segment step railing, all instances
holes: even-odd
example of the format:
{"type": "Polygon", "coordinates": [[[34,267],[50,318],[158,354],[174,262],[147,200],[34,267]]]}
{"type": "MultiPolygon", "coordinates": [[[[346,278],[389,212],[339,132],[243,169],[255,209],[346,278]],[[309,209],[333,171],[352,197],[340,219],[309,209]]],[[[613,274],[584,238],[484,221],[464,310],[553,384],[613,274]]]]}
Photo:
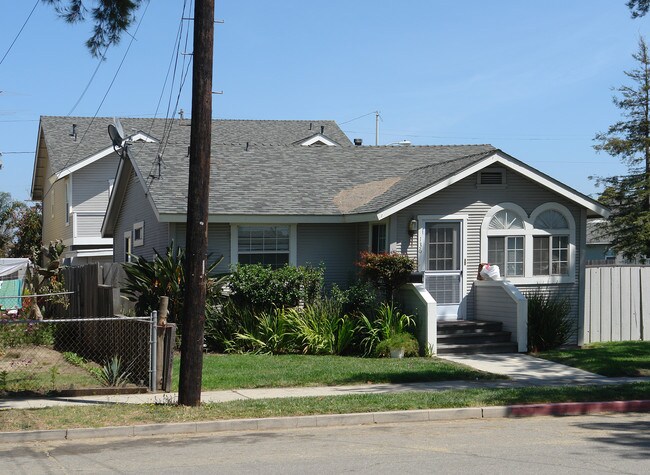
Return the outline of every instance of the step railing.
{"type": "Polygon", "coordinates": [[[477,320],[501,322],[503,330],[511,332],[512,340],[517,343],[518,352],[527,352],[527,300],[517,287],[507,280],[489,281],[483,281],[475,280],[474,285],[474,300],[475,310],[474,315],[477,320]]]}
{"type": "Polygon", "coordinates": [[[437,306],[436,302],[422,283],[408,283],[401,287],[398,292],[398,297],[401,308],[403,312],[413,315],[416,321],[416,335],[422,354],[427,347],[432,355],[437,355],[437,306]]]}

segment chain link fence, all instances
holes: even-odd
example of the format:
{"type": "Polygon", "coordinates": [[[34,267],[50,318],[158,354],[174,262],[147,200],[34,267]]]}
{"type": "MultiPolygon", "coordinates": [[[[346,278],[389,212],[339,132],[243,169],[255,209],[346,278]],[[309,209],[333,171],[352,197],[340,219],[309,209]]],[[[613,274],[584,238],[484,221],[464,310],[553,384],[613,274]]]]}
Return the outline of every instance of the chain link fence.
{"type": "Polygon", "coordinates": [[[6,313],[0,316],[0,393],[38,393],[43,394],[113,386],[130,387],[150,387],[152,380],[152,367],[155,374],[155,316],[145,317],[65,318],[37,320],[27,320],[20,316],[6,313]]]}

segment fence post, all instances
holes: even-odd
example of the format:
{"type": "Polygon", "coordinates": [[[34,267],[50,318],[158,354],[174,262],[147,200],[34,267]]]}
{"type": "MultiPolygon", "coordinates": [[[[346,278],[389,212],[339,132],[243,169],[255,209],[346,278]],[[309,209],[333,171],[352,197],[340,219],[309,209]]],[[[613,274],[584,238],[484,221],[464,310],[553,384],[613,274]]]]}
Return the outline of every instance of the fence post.
{"type": "Polygon", "coordinates": [[[151,315],[150,322],[150,390],[155,393],[157,389],[157,379],[156,375],[157,357],[157,318],[158,311],[153,311],[151,315]]]}
{"type": "Polygon", "coordinates": [[[164,353],[165,347],[164,342],[164,338],[167,322],[169,297],[161,295],[159,303],[157,334],[157,359],[156,374],[157,378],[156,385],[157,389],[163,389],[164,371],[164,362],[165,358],[164,353]]]}

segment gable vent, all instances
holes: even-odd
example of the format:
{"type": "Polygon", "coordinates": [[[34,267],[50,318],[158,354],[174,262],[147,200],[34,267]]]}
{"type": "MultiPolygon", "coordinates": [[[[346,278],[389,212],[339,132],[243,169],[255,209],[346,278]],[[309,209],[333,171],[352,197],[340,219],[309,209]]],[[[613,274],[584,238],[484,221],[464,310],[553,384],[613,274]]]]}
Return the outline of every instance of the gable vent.
{"type": "Polygon", "coordinates": [[[483,185],[505,185],[505,174],[503,170],[485,170],[480,172],[479,173],[478,180],[478,184],[483,185]]]}

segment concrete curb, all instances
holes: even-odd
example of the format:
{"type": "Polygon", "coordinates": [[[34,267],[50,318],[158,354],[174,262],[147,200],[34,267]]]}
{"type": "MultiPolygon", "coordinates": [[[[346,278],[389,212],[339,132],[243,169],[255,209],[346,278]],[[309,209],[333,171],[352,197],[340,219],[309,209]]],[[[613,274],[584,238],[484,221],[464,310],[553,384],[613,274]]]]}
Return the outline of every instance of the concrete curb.
{"type": "Polygon", "coordinates": [[[481,407],[400,411],[300,416],[251,419],[240,419],[162,424],[93,428],[82,428],[11,432],[0,432],[0,443],[10,443],[30,441],[75,440],[117,437],[153,436],[175,434],[196,434],[234,431],[277,430],[299,428],[366,425],[406,422],[420,422],[519,417],[582,415],[604,413],[650,412],[650,400],[633,400],[631,401],[617,401],[574,403],[560,403],[481,407]]]}

